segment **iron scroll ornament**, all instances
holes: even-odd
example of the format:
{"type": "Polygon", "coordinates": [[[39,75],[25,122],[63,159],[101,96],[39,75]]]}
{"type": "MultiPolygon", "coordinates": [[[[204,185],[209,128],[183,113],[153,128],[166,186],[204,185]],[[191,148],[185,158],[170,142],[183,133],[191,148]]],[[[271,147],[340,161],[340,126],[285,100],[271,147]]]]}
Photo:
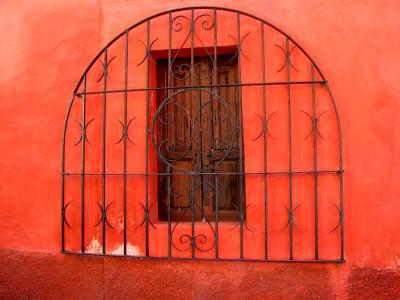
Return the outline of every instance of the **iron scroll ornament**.
{"type": "MultiPolygon", "coordinates": [[[[157,141],[155,133],[158,124],[159,125],[164,126],[174,122],[173,115],[167,112],[163,118],[162,112],[168,109],[169,106],[175,106],[183,112],[184,116],[185,122],[190,129],[191,134],[189,141],[185,146],[186,150],[182,153],[180,158],[175,158],[175,160],[183,159],[192,147],[193,143],[197,142],[196,138],[194,135],[196,125],[201,127],[200,116],[203,109],[208,106],[217,103],[223,107],[222,113],[213,111],[209,117],[215,122],[231,121],[230,124],[235,129],[235,125],[230,116],[231,112],[228,103],[217,94],[205,88],[198,88],[194,89],[182,89],[168,96],[159,106],[152,119],[151,128],[151,134],[153,146],[159,158],[168,166],[181,172],[189,173],[189,171],[178,167],[171,163],[171,161],[166,158],[162,150],[163,147],[166,152],[176,150],[169,146],[175,144],[168,139],[157,141]],[[180,104],[175,101],[177,95],[178,95],[190,91],[199,91],[207,93],[211,96],[212,99],[202,104],[192,119],[190,113],[180,104]]],[[[191,171],[197,173],[209,171],[218,167],[221,162],[224,161],[232,150],[235,143],[235,133],[233,130],[229,135],[225,142],[226,147],[223,151],[223,156],[213,164],[191,171]]],[[[213,151],[217,141],[213,141],[211,152],[213,151]]]]}

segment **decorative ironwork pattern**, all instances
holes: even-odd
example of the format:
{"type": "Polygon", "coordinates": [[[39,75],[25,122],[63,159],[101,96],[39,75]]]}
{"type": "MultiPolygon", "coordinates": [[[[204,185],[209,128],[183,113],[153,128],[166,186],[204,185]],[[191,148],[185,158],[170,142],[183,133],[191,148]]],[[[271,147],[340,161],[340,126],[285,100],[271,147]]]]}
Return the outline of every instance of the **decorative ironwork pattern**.
{"type": "Polygon", "coordinates": [[[218,7],[190,7],[172,10],[154,15],[128,28],[106,45],[87,67],[74,91],[66,116],[62,143],[61,248],[64,253],[119,255],[141,257],[218,260],[344,262],[344,221],[342,143],[340,122],[335,102],[327,81],[313,60],[292,38],[264,20],[244,12],[218,7]],[[221,57],[228,63],[237,64],[237,71],[234,80],[222,72],[221,57]],[[159,84],[158,68],[162,59],[167,63],[164,84],[159,84]],[[160,188],[167,203],[166,220],[160,217],[160,188]],[[233,190],[238,201],[225,208],[224,194],[233,190]],[[326,248],[336,248],[335,256],[322,252],[326,248]],[[78,117],[79,139],[72,121],[78,117]],[[89,124],[91,133],[88,140],[87,131],[89,124]],[[229,26],[219,21],[225,18],[229,26]]]}

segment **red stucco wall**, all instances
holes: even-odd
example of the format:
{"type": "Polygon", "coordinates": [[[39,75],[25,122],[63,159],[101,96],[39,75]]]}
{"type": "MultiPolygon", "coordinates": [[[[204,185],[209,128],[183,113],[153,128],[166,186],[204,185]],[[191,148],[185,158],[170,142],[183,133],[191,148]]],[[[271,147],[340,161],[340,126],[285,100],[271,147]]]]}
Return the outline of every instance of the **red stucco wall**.
{"type": "Polygon", "coordinates": [[[0,53],[2,64],[0,75],[1,106],[0,179],[0,244],[1,250],[0,291],[3,295],[35,296],[44,297],[50,293],[59,296],[73,296],[80,292],[96,296],[117,296],[118,292],[149,296],[171,295],[177,292],[200,297],[209,292],[216,296],[225,292],[227,296],[298,295],[353,297],[357,298],[373,294],[399,296],[400,238],[398,234],[400,213],[399,158],[400,149],[399,102],[400,89],[398,83],[400,39],[398,34],[400,5],[393,1],[243,1],[236,3],[228,1],[206,1],[211,5],[230,7],[254,14],[275,25],[293,37],[316,61],[329,82],[338,106],[343,130],[346,263],[341,265],[184,262],[65,256],[60,254],[60,144],[64,117],[70,94],[85,67],[104,44],[128,26],[154,13],[181,6],[205,4],[199,1],[171,1],[163,3],[156,1],[14,1],[0,4],[0,26],[2,34],[0,53]],[[82,278],[71,281],[71,277],[82,278]]]}

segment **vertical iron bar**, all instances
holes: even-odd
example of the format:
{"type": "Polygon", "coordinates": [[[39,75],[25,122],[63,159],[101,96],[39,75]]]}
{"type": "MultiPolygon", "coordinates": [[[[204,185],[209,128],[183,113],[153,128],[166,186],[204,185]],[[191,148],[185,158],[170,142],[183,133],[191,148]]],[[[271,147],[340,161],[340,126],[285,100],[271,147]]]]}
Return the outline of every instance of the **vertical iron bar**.
{"type": "Polygon", "coordinates": [[[169,96],[171,93],[171,76],[170,72],[172,72],[171,60],[172,54],[172,13],[169,13],[169,26],[168,31],[169,29],[168,38],[168,63],[167,82],[167,95],[169,96]]]}
{"type": "MultiPolygon", "coordinates": [[[[196,194],[194,190],[195,187],[194,182],[194,175],[192,175],[191,182],[191,195],[192,217],[192,235],[191,239],[192,257],[193,259],[195,256],[195,196],[196,194]]],[[[194,15],[194,9],[191,9],[191,24],[190,28],[191,38],[191,69],[190,67],[191,86],[194,86],[194,34],[195,30],[194,15]]],[[[192,88],[190,91],[190,101],[192,104],[192,88]]],[[[202,152],[202,146],[200,143],[200,152],[202,152]]],[[[194,158],[198,160],[198,157],[194,158]]]]}
{"type": "Polygon", "coordinates": [[[314,81],[315,79],[315,66],[313,63],[311,67],[312,83],[312,94],[313,126],[313,132],[314,162],[314,190],[315,212],[315,259],[318,260],[319,254],[319,239],[318,235],[319,233],[318,224],[319,220],[318,219],[318,174],[317,172],[318,168],[317,145],[317,123],[316,108],[315,85],[314,81]]]}
{"type": "Polygon", "coordinates": [[[327,82],[326,81],[325,86],[326,88],[332,101],[332,103],[336,117],[338,129],[339,149],[339,165],[340,195],[340,209],[341,231],[341,248],[340,253],[341,251],[340,258],[342,260],[344,260],[344,218],[343,187],[343,163],[342,140],[342,135],[341,124],[336,104],[334,100],[333,94],[327,82]]]}
{"type": "MultiPolygon", "coordinates": [[[[242,127],[240,121],[242,118],[242,109],[241,96],[242,90],[240,84],[238,87],[239,92],[238,93],[239,118],[238,119],[237,129],[239,129],[239,145],[240,149],[239,153],[240,185],[240,259],[243,259],[243,223],[244,219],[243,204],[243,198],[244,194],[243,187],[243,146],[242,127]]],[[[237,44],[238,72],[238,83],[241,84],[241,46],[240,23],[240,13],[237,13],[237,40],[238,46],[237,44]]]]}
{"type": "MultiPolygon", "coordinates": [[[[107,253],[106,252],[106,216],[105,212],[106,202],[106,197],[105,193],[106,187],[105,188],[106,182],[105,171],[106,149],[106,110],[107,106],[106,105],[106,101],[107,93],[103,93],[103,123],[102,152],[102,234],[103,254],[107,253]]],[[[104,50],[104,71],[103,69],[104,74],[103,79],[104,77],[104,91],[108,90],[107,89],[108,66],[107,65],[107,52],[108,48],[106,47],[104,50]]]]}
{"type": "MultiPolygon", "coordinates": [[[[168,214],[168,257],[171,257],[171,247],[172,243],[171,226],[171,183],[171,179],[170,175],[168,175],[167,178],[167,196],[168,214]]],[[[167,165],[167,173],[170,174],[171,170],[169,165],[167,165]]]]}
{"type": "Polygon", "coordinates": [[[293,260],[293,192],[292,187],[293,183],[292,164],[292,139],[291,116],[291,101],[290,78],[290,63],[289,40],[286,36],[286,63],[287,67],[288,97],[288,128],[289,150],[289,217],[290,225],[290,260],[293,260]]]}
{"type": "Polygon", "coordinates": [[[341,220],[341,260],[345,260],[344,253],[344,242],[345,244],[344,235],[344,209],[343,196],[343,171],[342,173],[343,168],[342,137],[341,125],[336,106],[333,96],[333,95],[328,85],[327,84],[328,91],[331,97],[334,107],[336,115],[338,125],[339,143],[339,167],[340,171],[339,175],[340,181],[340,208],[341,216],[340,214],[341,220]]]}
{"type": "MultiPolygon", "coordinates": [[[[171,92],[170,88],[171,86],[171,78],[170,73],[172,69],[171,63],[172,31],[172,13],[169,13],[169,23],[168,44],[168,62],[167,83],[168,88],[167,90],[167,94],[168,98],[171,92]]],[[[167,181],[168,190],[167,188],[168,206],[168,256],[171,257],[171,246],[172,242],[171,229],[171,213],[170,182],[170,176],[168,175],[167,181]]],[[[170,174],[171,170],[170,171],[170,167],[167,163],[167,174],[170,174]]]]}
{"type": "MultiPolygon", "coordinates": [[[[218,204],[219,206],[218,199],[218,174],[215,174],[214,176],[215,194],[215,242],[216,254],[216,258],[219,258],[219,235],[218,229],[219,231],[218,224],[218,204]]],[[[219,172],[218,170],[217,173],[219,172]]]]}
{"type": "MultiPolygon", "coordinates": [[[[340,154],[339,152],[340,167],[339,165],[340,170],[341,170],[339,174],[340,182],[340,208],[341,228],[341,260],[344,260],[344,231],[344,213],[343,192],[343,174],[342,169],[343,171],[343,164],[342,159],[343,161],[342,154],[342,144],[341,127],[339,118],[337,115],[337,119],[339,131],[339,148],[340,154]]],[[[335,111],[337,111],[336,108],[335,106],[335,111]]],[[[332,98],[333,100],[333,96],[331,96],[332,98]]],[[[329,91],[331,94],[330,90],[329,91]]]]}
{"type": "Polygon", "coordinates": [[[128,78],[128,53],[129,35],[129,31],[126,31],[125,36],[125,73],[124,90],[125,88],[124,95],[124,151],[123,162],[124,174],[123,178],[124,186],[123,200],[124,210],[124,255],[127,255],[127,174],[126,176],[127,170],[127,137],[128,133],[127,122],[127,100],[128,78]]]}
{"type": "Polygon", "coordinates": [[[148,159],[149,161],[148,152],[149,152],[148,145],[148,141],[149,127],[148,129],[149,121],[149,89],[150,71],[149,67],[150,61],[150,20],[147,20],[146,25],[147,23],[147,34],[146,49],[147,53],[146,62],[146,142],[146,165],[145,194],[146,192],[145,199],[145,209],[146,231],[145,235],[146,245],[146,256],[149,256],[149,220],[150,214],[149,216],[148,189],[148,184],[149,176],[148,178],[149,169],[148,171],[149,164],[148,159]]]}
{"type": "MultiPolygon", "coordinates": [[[[340,172],[339,176],[340,178],[340,206],[341,216],[340,214],[341,220],[341,260],[344,260],[344,214],[343,195],[343,172],[340,172]]],[[[342,170],[342,163],[340,166],[340,170],[342,170]]]]}
{"type": "Polygon", "coordinates": [[[65,228],[65,206],[64,208],[65,200],[65,152],[66,134],[68,122],[71,110],[74,100],[75,96],[73,96],[71,100],[67,111],[67,115],[64,124],[62,143],[62,149],[61,170],[62,174],[61,179],[61,249],[63,253],[65,250],[65,232],[64,234],[65,228]]]}
{"type": "MultiPolygon", "coordinates": [[[[213,83],[214,86],[218,84],[217,81],[218,72],[217,70],[218,66],[217,55],[217,11],[215,7],[213,12],[214,28],[214,58],[213,75],[212,79],[213,83]]],[[[216,257],[217,259],[219,255],[218,240],[219,242],[218,235],[218,180],[217,175],[214,176],[215,190],[215,224],[215,237],[216,253],[216,257]]],[[[217,95],[217,89],[215,86],[213,89],[213,93],[217,95]]],[[[215,139],[214,133],[213,131],[212,137],[215,139]]],[[[214,170],[218,173],[217,169],[214,170]]],[[[213,99],[213,94],[212,96],[212,101],[213,99]]],[[[213,129],[214,131],[214,127],[213,125],[213,129]]]]}
{"type": "MultiPolygon", "coordinates": [[[[64,236],[65,224],[64,226],[65,218],[64,213],[65,213],[64,209],[65,197],[65,167],[64,169],[65,161],[65,155],[64,150],[65,152],[65,146],[63,142],[63,146],[62,165],[61,186],[61,251],[64,252],[65,250],[65,240],[64,236]]],[[[64,134],[65,136],[65,131],[64,134]]]]}
{"type": "MultiPolygon", "coordinates": [[[[265,247],[265,259],[268,259],[268,197],[267,174],[266,176],[267,168],[267,121],[266,104],[267,106],[266,99],[266,88],[265,84],[262,86],[263,90],[263,115],[264,123],[263,125],[264,135],[264,166],[264,213],[265,247]]],[[[262,79],[264,84],[266,80],[265,61],[265,53],[264,30],[264,24],[265,23],[261,22],[261,34],[262,50],[261,48],[262,54],[262,79]]]]}
{"type": "MultiPolygon", "coordinates": [[[[84,207],[85,201],[85,155],[86,133],[86,94],[84,94],[82,98],[82,131],[81,135],[82,149],[82,155],[81,159],[82,163],[82,167],[81,172],[82,172],[81,179],[81,231],[81,252],[84,253],[85,251],[85,237],[84,239],[85,231],[85,221],[84,223],[85,215],[85,205],[84,207]]],[[[86,88],[87,80],[86,73],[84,76],[84,82],[83,91],[86,92],[86,88]]]]}
{"type": "Polygon", "coordinates": [[[194,177],[194,173],[192,173],[191,176],[191,187],[190,192],[192,216],[192,225],[191,223],[192,228],[191,229],[192,233],[191,244],[192,254],[192,258],[195,258],[195,192],[194,177]]]}

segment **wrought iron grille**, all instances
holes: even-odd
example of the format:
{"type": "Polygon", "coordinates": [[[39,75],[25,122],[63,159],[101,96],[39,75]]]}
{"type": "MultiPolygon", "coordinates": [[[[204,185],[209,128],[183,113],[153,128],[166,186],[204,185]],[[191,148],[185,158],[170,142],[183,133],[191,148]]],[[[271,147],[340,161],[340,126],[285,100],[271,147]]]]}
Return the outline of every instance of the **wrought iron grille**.
{"type": "Polygon", "coordinates": [[[172,10],[152,16],[128,28],[105,46],[87,67],[77,85],[68,108],[62,141],[62,173],[61,224],[62,252],[69,253],[211,260],[298,261],[344,262],[343,178],[341,129],[336,105],[327,81],[309,55],[289,36],[271,24],[255,16],[231,9],[212,7],[191,7],[172,10]]]}

